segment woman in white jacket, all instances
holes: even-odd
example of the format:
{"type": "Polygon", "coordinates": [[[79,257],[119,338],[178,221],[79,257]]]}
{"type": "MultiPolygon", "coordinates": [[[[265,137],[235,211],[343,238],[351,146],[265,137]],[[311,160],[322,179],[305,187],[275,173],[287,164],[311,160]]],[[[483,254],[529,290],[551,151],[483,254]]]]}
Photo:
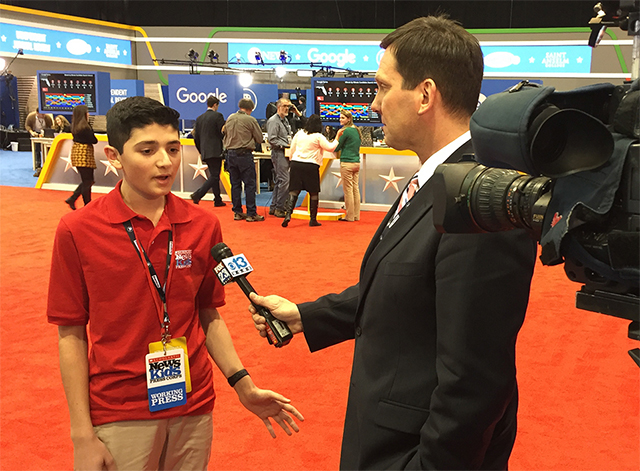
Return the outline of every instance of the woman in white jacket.
{"type": "Polygon", "coordinates": [[[321,226],[317,219],[320,184],[319,168],[323,160],[323,151],[331,152],[339,145],[337,140],[330,142],[322,134],[322,124],[319,116],[315,114],[309,117],[303,129],[296,133],[291,143],[290,156],[290,170],[289,195],[285,205],[285,217],[281,227],[287,227],[291,219],[292,212],[301,191],[305,190],[309,193],[310,201],[310,217],[309,226],[321,226]]]}

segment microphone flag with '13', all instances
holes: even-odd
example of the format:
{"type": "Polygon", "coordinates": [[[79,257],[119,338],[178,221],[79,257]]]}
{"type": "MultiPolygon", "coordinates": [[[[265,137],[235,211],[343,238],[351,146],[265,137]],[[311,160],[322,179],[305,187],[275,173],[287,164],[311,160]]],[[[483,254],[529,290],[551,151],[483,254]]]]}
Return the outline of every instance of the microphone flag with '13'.
{"type": "MultiPolygon", "coordinates": [[[[211,250],[211,254],[218,264],[214,269],[215,274],[223,285],[233,282],[237,283],[248,299],[251,292],[257,294],[246,278],[246,274],[250,273],[253,269],[244,255],[244,254],[233,255],[232,250],[224,243],[222,242],[215,245],[211,250]]],[[[266,331],[269,342],[277,347],[281,347],[289,343],[293,336],[291,331],[286,323],[274,317],[272,313],[266,308],[252,303],[258,314],[264,317],[266,321],[266,331]]]]}

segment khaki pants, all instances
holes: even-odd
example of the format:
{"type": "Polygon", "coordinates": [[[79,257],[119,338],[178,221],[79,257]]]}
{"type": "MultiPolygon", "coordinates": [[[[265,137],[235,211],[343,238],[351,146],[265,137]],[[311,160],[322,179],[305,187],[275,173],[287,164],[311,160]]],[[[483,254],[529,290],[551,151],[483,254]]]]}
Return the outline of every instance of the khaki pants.
{"type": "Polygon", "coordinates": [[[360,204],[359,177],[360,163],[345,162],[341,162],[340,169],[344,192],[344,198],[346,213],[346,219],[349,221],[356,221],[360,219],[360,204]]]}
{"type": "Polygon", "coordinates": [[[112,455],[119,471],[139,470],[206,470],[209,462],[212,443],[212,413],[203,415],[156,420],[114,422],[94,427],[95,432],[100,440],[104,443],[112,455]]]}

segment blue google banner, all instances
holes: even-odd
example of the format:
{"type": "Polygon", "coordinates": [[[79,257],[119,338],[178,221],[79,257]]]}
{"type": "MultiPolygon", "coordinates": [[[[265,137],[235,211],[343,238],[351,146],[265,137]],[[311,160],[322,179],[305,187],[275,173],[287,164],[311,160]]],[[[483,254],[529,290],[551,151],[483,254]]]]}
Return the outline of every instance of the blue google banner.
{"type": "MultiPolygon", "coordinates": [[[[317,67],[326,66],[365,72],[375,72],[378,68],[379,63],[384,51],[377,45],[327,44],[237,43],[229,42],[228,47],[229,67],[248,68],[258,68],[263,67],[256,59],[256,52],[260,52],[263,62],[280,65],[280,51],[286,51],[290,63],[315,63],[317,67]]],[[[579,74],[590,73],[592,48],[586,45],[510,45],[492,46],[482,46],[485,63],[485,73],[508,74],[520,76],[530,74],[579,74]]],[[[281,65],[288,69],[309,69],[310,65],[294,65],[286,63],[281,65]]]]}
{"type": "MultiPolygon", "coordinates": [[[[238,43],[228,42],[228,59],[230,67],[247,68],[257,68],[262,67],[256,59],[256,52],[260,52],[263,62],[281,65],[287,69],[309,69],[309,65],[301,66],[287,63],[281,64],[280,52],[285,51],[288,57],[286,62],[299,63],[313,63],[318,66],[329,66],[344,69],[348,69],[360,71],[376,71],[384,50],[377,45],[313,44],[255,43],[238,43]]],[[[270,68],[275,66],[270,64],[270,68]]]]}
{"type": "Polygon", "coordinates": [[[182,119],[195,119],[207,109],[206,103],[209,95],[215,95],[220,101],[218,110],[225,118],[238,110],[237,103],[242,98],[249,98],[255,103],[255,109],[252,115],[257,119],[265,119],[266,104],[278,100],[278,90],[276,84],[254,84],[244,88],[239,84],[238,79],[235,75],[188,75],[170,74],[168,78],[168,105],[179,112],[182,119]]]}
{"type": "Polygon", "coordinates": [[[591,68],[592,48],[587,45],[569,45],[563,46],[541,45],[529,45],[525,46],[482,46],[484,56],[485,74],[493,72],[523,75],[532,74],[589,74],[591,68]]]}
{"type": "Polygon", "coordinates": [[[131,50],[131,42],[127,40],[69,32],[11,24],[0,21],[0,52],[10,55],[16,54],[21,48],[26,56],[30,55],[75,60],[92,61],[102,63],[132,65],[131,50]]]}

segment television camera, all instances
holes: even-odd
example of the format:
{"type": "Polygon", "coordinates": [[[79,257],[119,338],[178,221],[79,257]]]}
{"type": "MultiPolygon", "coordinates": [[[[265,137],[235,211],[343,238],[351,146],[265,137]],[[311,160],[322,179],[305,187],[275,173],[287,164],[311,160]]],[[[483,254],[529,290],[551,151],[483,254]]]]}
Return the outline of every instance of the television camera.
{"type": "MultiPolygon", "coordinates": [[[[563,264],[569,280],[583,284],[576,297],[576,307],[630,320],[629,337],[636,340],[640,338],[640,80],[632,75],[632,80],[622,85],[598,84],[563,92],[524,81],[504,92],[488,97],[472,116],[470,126],[475,155],[465,156],[461,162],[440,165],[433,176],[434,206],[434,222],[439,232],[458,233],[494,232],[522,228],[541,244],[541,262],[546,265],[563,264]]],[[[640,31],[637,1],[621,3],[616,25],[627,28],[637,50],[640,31]]],[[[640,348],[628,352],[640,367],[640,348]]],[[[640,60],[635,53],[634,61],[640,60]]]]}

